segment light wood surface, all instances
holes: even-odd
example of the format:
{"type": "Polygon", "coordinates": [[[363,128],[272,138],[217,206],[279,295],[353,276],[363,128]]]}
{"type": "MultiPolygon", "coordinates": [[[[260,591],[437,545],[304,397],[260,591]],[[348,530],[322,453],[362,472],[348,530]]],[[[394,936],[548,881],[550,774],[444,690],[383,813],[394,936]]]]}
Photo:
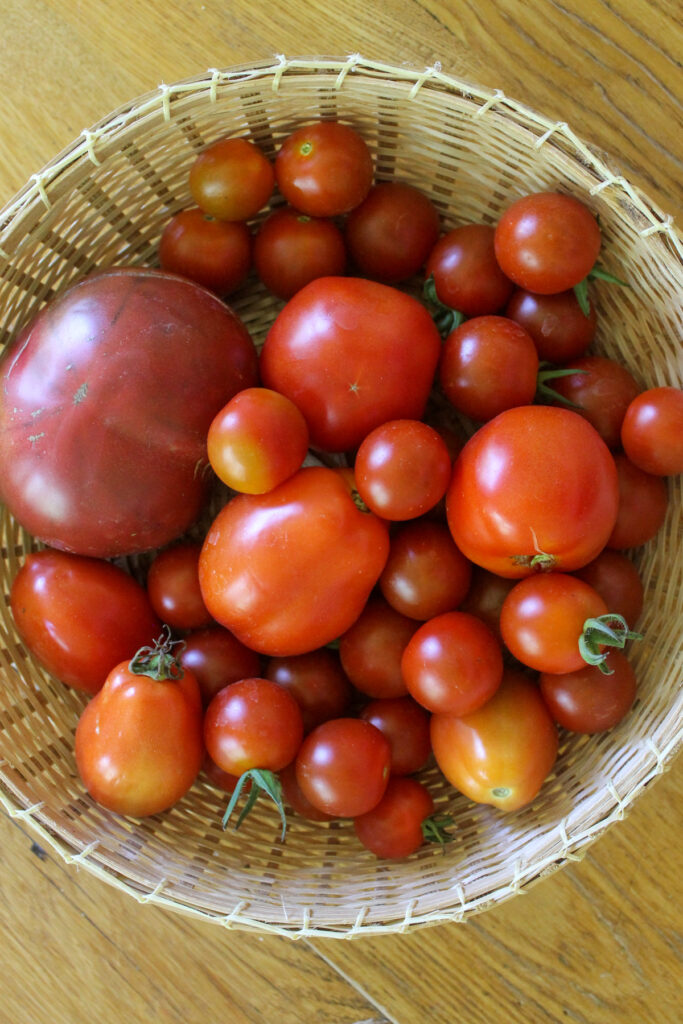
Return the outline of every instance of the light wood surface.
{"type": "MultiPolygon", "coordinates": [[[[681,806],[683,773],[679,762],[578,862],[514,899],[463,924],[353,942],[290,940],[229,931],[140,904],[40,849],[20,824],[0,814],[0,1024],[67,1024],[141,1022],[308,1024],[460,1024],[557,1022],[677,1024],[681,1017],[681,806]]],[[[391,0],[379,4],[350,0],[292,0],[288,3],[246,0],[3,0],[0,4],[0,207],[41,166],[111,109],[144,92],[205,70],[270,56],[359,53],[368,58],[423,67],[439,61],[444,70],[503,92],[572,127],[678,221],[683,208],[681,122],[681,8],[677,0],[391,0]]]]}

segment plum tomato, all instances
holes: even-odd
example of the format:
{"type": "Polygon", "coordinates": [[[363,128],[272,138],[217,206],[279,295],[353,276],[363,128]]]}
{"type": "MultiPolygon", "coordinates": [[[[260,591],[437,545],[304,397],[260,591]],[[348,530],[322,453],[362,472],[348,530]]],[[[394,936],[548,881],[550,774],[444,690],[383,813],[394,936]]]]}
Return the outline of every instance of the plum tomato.
{"type": "Polygon", "coordinates": [[[596,218],[584,203],[572,196],[554,192],[541,192],[524,196],[512,203],[500,217],[495,229],[494,245],[496,258],[504,274],[521,288],[539,294],[551,294],[569,290],[586,278],[596,262],[601,246],[601,233],[596,218]]]}
{"type": "Polygon", "coordinates": [[[558,731],[536,684],[519,671],[507,670],[495,695],[475,712],[462,717],[441,714],[433,715],[430,724],[432,747],[437,764],[448,781],[473,802],[492,805],[504,811],[513,811],[532,802],[555,764],[559,743],[558,731]]]}
{"type": "Polygon", "coordinates": [[[304,468],[265,495],[237,495],[226,504],[209,528],[200,557],[200,584],[205,604],[215,619],[251,648],[269,656],[300,654],[327,645],[352,625],[361,612],[386,563],[389,547],[387,524],[357,506],[347,474],[329,468],[312,466],[304,468]]]}
{"type": "Polygon", "coordinates": [[[625,717],[635,701],[637,686],[635,673],[626,656],[620,650],[613,650],[607,656],[610,674],[603,674],[599,667],[587,665],[572,672],[561,674],[541,673],[539,677],[540,692],[553,718],[558,725],[574,732],[592,734],[611,729],[625,717]]]}
{"type": "Polygon", "coordinates": [[[313,446],[332,452],[345,452],[356,448],[372,429],[391,419],[421,419],[425,411],[441,349],[440,335],[427,310],[413,297],[383,283],[348,277],[326,277],[312,281],[291,298],[272,324],[261,351],[260,366],[262,384],[286,395],[297,405],[307,421],[313,446]]]}
{"type": "Polygon", "coordinates": [[[632,626],[636,624],[643,610],[644,598],[644,586],[637,568],[628,556],[622,552],[605,548],[594,560],[575,572],[576,576],[593,587],[602,597],[610,611],[619,614],[632,626]]]}
{"type": "Polygon", "coordinates": [[[299,655],[268,659],[263,675],[286,689],[293,695],[300,707],[305,734],[327,719],[341,717],[349,711],[353,695],[353,688],[341,665],[338,654],[330,649],[323,648],[299,655]]]}
{"type": "Polygon", "coordinates": [[[417,628],[418,623],[393,609],[380,595],[373,595],[352,625],[339,637],[339,655],[343,669],[354,686],[362,693],[374,698],[389,698],[405,695],[407,691],[401,670],[401,661],[405,647],[417,628]]]}
{"type": "Polygon", "coordinates": [[[392,698],[378,699],[369,702],[359,712],[360,718],[371,723],[388,738],[391,748],[391,775],[407,775],[415,773],[424,767],[431,755],[431,745],[429,731],[429,714],[425,709],[409,696],[392,698]]]}
{"type": "Polygon", "coordinates": [[[244,284],[249,274],[252,262],[252,245],[251,232],[244,222],[217,221],[196,207],[180,211],[174,215],[164,229],[159,245],[159,261],[162,269],[182,275],[222,296],[230,295],[244,284]]]}
{"type": "Polygon", "coordinates": [[[349,254],[360,274],[390,284],[397,284],[410,278],[422,268],[439,236],[440,222],[438,210],[430,199],[416,187],[400,181],[387,181],[374,185],[362,203],[349,214],[345,222],[344,235],[349,254]]]}
{"type": "Polygon", "coordinates": [[[620,550],[642,546],[654,537],[663,525],[668,511],[669,497],[666,482],[662,476],[646,473],[630,461],[624,453],[616,453],[614,457],[618,475],[619,497],[618,515],[607,542],[609,548],[620,550]]]}
{"type": "Polygon", "coordinates": [[[583,312],[573,289],[550,295],[540,295],[521,289],[516,289],[504,309],[504,314],[518,323],[527,330],[535,344],[540,359],[554,364],[566,363],[583,355],[595,336],[597,318],[594,304],[590,303],[588,315],[583,312]]]}
{"type": "Polygon", "coordinates": [[[297,782],[304,796],[316,808],[336,817],[353,818],[369,810],[378,804],[384,794],[390,777],[391,751],[389,742],[380,730],[370,723],[357,718],[346,717],[329,720],[315,728],[303,741],[296,757],[295,768],[297,782]]]}
{"type": "Polygon", "coordinates": [[[422,825],[434,814],[434,800],[425,785],[415,779],[392,777],[381,800],[374,808],[354,818],[353,825],[356,836],[362,845],[378,857],[384,859],[404,858],[420,849],[426,840],[422,825]]]}
{"type": "Polygon", "coordinates": [[[332,121],[319,121],[309,125],[298,128],[285,139],[275,158],[275,177],[280,191],[289,204],[299,211],[310,216],[329,218],[347,213],[362,202],[372,185],[374,170],[372,155],[365,141],[359,133],[349,125],[332,121]]]}
{"type": "Polygon", "coordinates": [[[274,189],[275,179],[273,166],[260,148],[245,138],[235,137],[219,140],[207,146],[196,158],[189,171],[189,188],[195,203],[204,213],[219,220],[230,221],[247,221],[267,204],[274,189]]]}
{"type": "Polygon", "coordinates": [[[198,567],[201,544],[192,542],[174,544],[158,553],[149,566],[146,584],[150,603],[161,620],[177,630],[190,630],[210,625],[213,621],[203,602],[199,584],[198,567]]]}
{"type": "Polygon", "coordinates": [[[625,453],[629,460],[642,471],[655,475],[667,476],[683,473],[683,389],[669,386],[649,388],[635,397],[627,408],[621,428],[621,442],[625,453]]]}
{"type": "Polygon", "coordinates": [[[342,275],[346,269],[347,255],[343,234],[330,218],[314,218],[288,207],[277,209],[262,223],[255,237],[253,255],[255,270],[263,284],[277,297],[287,300],[308,283],[318,277],[342,275]]]}
{"type": "Polygon", "coordinates": [[[215,624],[204,628],[193,630],[184,637],[184,643],[178,655],[182,667],[191,671],[197,680],[200,690],[203,705],[207,706],[216,693],[231,683],[236,682],[244,678],[256,677],[260,675],[261,661],[260,656],[243,644],[227,630],[221,626],[215,624]]]}
{"type": "Polygon", "coordinates": [[[354,465],[356,484],[360,496],[372,512],[389,521],[403,521],[416,518],[433,508],[443,497],[450,481],[452,466],[449,450],[441,435],[432,427],[420,420],[400,419],[388,421],[370,431],[358,448],[354,465]]]}
{"type": "Polygon", "coordinates": [[[527,576],[539,569],[575,570],[593,559],[604,547],[616,521],[619,497],[617,473],[613,456],[594,428],[573,410],[542,406],[523,406],[507,410],[480,427],[463,448],[454,465],[453,476],[446,497],[448,523],[456,545],[473,563],[510,578],[527,576]]]}
{"type": "Polygon", "coordinates": [[[210,425],[207,437],[207,451],[210,464],[217,476],[229,487],[241,493],[262,494],[273,489],[300,469],[308,451],[308,427],[302,414],[289,398],[268,388],[254,387],[239,391],[216,415],[210,425]]]}
{"type": "Polygon", "coordinates": [[[195,781],[203,764],[202,711],[198,685],[192,674],[179,668],[165,637],[152,647],[139,650],[131,661],[125,661],[112,668],[100,690],[85,707],[78,721],[75,738],[75,756],[79,775],[88,792],[99,804],[119,814],[137,818],[160,813],[179,801],[195,781]]]}
{"type": "Polygon", "coordinates": [[[444,343],[439,369],[439,380],[443,392],[455,409],[476,421],[483,422],[514,406],[528,405],[532,403],[536,394],[539,359],[534,343],[527,331],[514,321],[502,316],[488,315],[469,319],[449,333],[444,343]]]}
{"type": "Polygon", "coordinates": [[[425,270],[426,279],[433,278],[436,297],[444,305],[468,317],[474,317],[498,313],[513,293],[514,285],[501,269],[495,255],[494,245],[495,227],[483,224],[464,224],[453,229],[439,239],[429,255],[425,270]]]}
{"type": "Polygon", "coordinates": [[[119,663],[132,657],[140,647],[151,644],[161,631],[162,624],[155,612],[143,587],[122,568],[105,561],[48,549],[29,554],[13,580],[10,595],[10,606],[19,636],[28,649],[45,668],[68,686],[93,694],[101,689],[109,672],[119,663]]]}
{"type": "Polygon", "coordinates": [[[418,519],[402,524],[392,533],[388,559],[379,580],[379,586],[386,601],[399,613],[419,621],[425,621],[445,612],[457,609],[468,592],[472,574],[472,564],[459,550],[453,540],[449,529],[445,524],[427,519],[418,519]]]}
{"type": "Polygon", "coordinates": [[[493,696],[501,682],[503,671],[502,647],[492,631],[479,619],[467,613],[454,611],[436,617],[421,625],[411,638],[404,651],[401,665],[404,681],[410,695],[430,712],[464,715],[477,709],[493,696]]]}
{"type": "Polygon", "coordinates": [[[559,368],[567,371],[572,368],[575,372],[549,380],[549,387],[562,399],[572,404],[572,408],[591,423],[611,450],[620,448],[620,434],[622,422],[628,406],[640,390],[640,386],[627,368],[614,360],[601,356],[591,355],[578,358],[559,368]]]}

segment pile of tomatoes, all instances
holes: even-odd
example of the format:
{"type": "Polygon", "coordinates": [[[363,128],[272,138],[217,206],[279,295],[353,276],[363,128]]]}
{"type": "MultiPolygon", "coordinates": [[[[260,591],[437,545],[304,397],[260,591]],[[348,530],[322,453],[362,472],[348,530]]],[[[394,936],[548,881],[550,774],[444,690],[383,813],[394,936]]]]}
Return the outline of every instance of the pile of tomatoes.
{"type": "MultiPolygon", "coordinates": [[[[668,511],[666,476],[683,472],[683,392],[673,387],[643,388],[622,364],[588,352],[597,323],[587,281],[600,276],[601,229],[589,209],[570,195],[540,192],[514,201],[495,225],[464,224],[442,233],[438,209],[417,187],[403,182],[374,182],[373,156],[359,132],[339,122],[320,122],[298,128],[284,141],[273,162],[248,138],[222,139],[200,152],[189,174],[194,206],[173,216],[161,236],[160,270],[95,278],[91,291],[40,321],[43,346],[71,311],[101,309],[105,292],[116,310],[95,333],[109,354],[124,309],[145,295],[150,324],[127,337],[127,355],[160,325],[193,335],[174,376],[184,383],[159,440],[160,407],[139,397],[134,421],[111,378],[102,417],[120,420],[103,468],[89,461],[79,484],[82,501],[112,480],[117,462],[126,461],[126,483],[117,471],[109,518],[94,517],[82,545],[68,529],[68,483],[50,497],[29,480],[46,471],[49,422],[22,444],[33,471],[13,474],[22,499],[4,496],[47,546],[29,555],[14,580],[10,603],[22,641],[51,673],[90,696],[75,733],[76,762],[85,787],[105,808],[135,817],[159,813],[183,797],[201,772],[231,795],[225,822],[244,795],[240,821],[262,791],[284,807],[311,820],[352,819],[360,842],[380,857],[408,856],[426,842],[452,839],[419,772],[433,759],[445,777],[470,800],[512,811],[533,801],[554,766],[561,728],[590,734],[616,726],[636,700],[636,676],[624,651],[642,610],[643,586],[629,552],[654,537],[668,511]],[[202,309],[237,292],[252,275],[283,302],[258,355],[233,314],[222,345],[229,369],[196,368],[210,331],[202,309]],[[226,498],[200,537],[185,530],[197,513],[166,523],[158,505],[182,504],[187,482],[178,469],[178,488],[131,471],[129,441],[153,451],[143,413],[153,407],[155,445],[208,488],[218,483],[226,498]],[[131,551],[148,552],[145,578],[137,580],[114,559],[131,551]],[[189,325],[179,294],[190,282],[203,296],[189,325]],[[205,395],[190,446],[185,412],[205,395]]],[[[69,403],[56,359],[61,438],[89,392],[81,385],[69,403]]]]}

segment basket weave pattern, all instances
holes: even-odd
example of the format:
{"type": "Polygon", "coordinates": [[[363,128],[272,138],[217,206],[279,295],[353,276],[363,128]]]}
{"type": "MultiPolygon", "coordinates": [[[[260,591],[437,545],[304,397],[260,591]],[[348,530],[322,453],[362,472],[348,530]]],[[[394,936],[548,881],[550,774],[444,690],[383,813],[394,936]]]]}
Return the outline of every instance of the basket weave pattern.
{"type": "MultiPolygon", "coordinates": [[[[630,653],[639,679],[639,697],[631,714],[612,732],[595,737],[563,736],[557,767],[533,805],[510,815],[472,804],[451,789],[433,767],[423,772],[440,810],[455,816],[457,840],[443,851],[427,847],[401,863],[381,862],[359,846],[348,821],[318,825],[293,817],[282,845],[275,811],[257,807],[237,834],[220,827],[226,796],[202,780],[172,811],[136,823],[99,808],[85,793],[75,770],[72,739],[84,699],[42,671],[17,641],[7,599],[12,579],[34,541],[1,509],[2,558],[0,573],[5,598],[0,613],[0,799],[7,813],[26,822],[46,846],[135,897],[225,925],[296,936],[357,937],[467,917],[507,898],[584,853],[592,841],[626,812],[636,797],[671,764],[680,745],[683,613],[681,478],[669,480],[671,501],[665,526],[635,557],[646,588],[646,606],[638,627],[646,636],[630,653]]],[[[621,360],[644,386],[683,383],[680,330],[683,287],[683,244],[672,222],[562,123],[552,123],[502,94],[453,79],[436,67],[418,71],[373,63],[354,55],[348,59],[284,58],[204,74],[190,81],[165,86],[106,117],[36,175],[0,214],[0,339],[3,344],[56,292],[94,268],[118,263],[155,264],[159,237],[170,216],[191,203],[187,185],[189,167],[204,145],[224,135],[247,134],[271,156],[295,125],[322,117],[339,119],[359,129],[374,152],[377,180],[396,178],[418,186],[437,203],[444,230],[469,220],[493,223],[511,200],[526,192],[555,188],[579,196],[599,216],[604,239],[603,266],[631,283],[629,290],[593,284],[599,322],[595,350],[621,360]]],[[[232,304],[259,346],[280,304],[254,280],[232,304]]]]}

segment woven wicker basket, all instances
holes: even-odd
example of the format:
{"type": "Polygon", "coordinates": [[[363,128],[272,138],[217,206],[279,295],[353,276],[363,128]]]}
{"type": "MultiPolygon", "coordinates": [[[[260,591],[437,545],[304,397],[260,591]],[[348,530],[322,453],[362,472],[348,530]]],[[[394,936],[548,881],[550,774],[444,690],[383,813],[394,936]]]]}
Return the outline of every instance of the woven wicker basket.
{"type": "MultiPolygon", "coordinates": [[[[669,516],[658,537],[636,554],[646,591],[646,609],[639,625],[647,637],[631,652],[640,682],[636,707],[620,726],[599,738],[564,737],[555,771],[532,806],[508,815],[471,803],[449,788],[434,768],[424,772],[440,808],[455,815],[457,840],[443,852],[427,848],[400,863],[380,862],[359,846],[348,823],[315,824],[293,818],[283,846],[274,809],[258,807],[238,833],[220,828],[226,796],[202,780],[171,812],[136,823],[109,813],[87,798],[75,770],[72,736],[84,698],[42,672],[19,645],[6,600],[0,612],[0,800],[9,814],[30,825],[41,843],[136,898],[228,926],[286,935],[348,937],[397,931],[448,920],[459,921],[507,898],[583,854],[588,847],[672,761],[680,744],[683,614],[683,534],[680,478],[670,480],[669,516]]],[[[555,188],[576,194],[598,214],[604,237],[603,265],[632,284],[629,290],[595,284],[600,323],[595,349],[624,361],[643,385],[683,384],[680,341],[683,247],[670,220],[577,138],[565,123],[553,123],[506,97],[453,79],[436,67],[419,72],[353,58],[345,59],[285,59],[209,72],[142,97],[108,116],[39,172],[0,214],[0,305],[3,342],[65,285],[94,268],[119,262],[154,264],[159,236],[170,215],[189,203],[188,168],[203,145],[226,134],[248,134],[271,155],[294,125],[321,117],[338,118],[357,127],[373,149],[378,180],[395,177],[418,185],[436,202],[446,228],[468,220],[493,222],[510,200],[525,192],[555,188]]],[[[259,345],[279,305],[254,282],[234,304],[259,345]]],[[[32,540],[2,509],[2,586],[5,594],[32,540]]]]}

